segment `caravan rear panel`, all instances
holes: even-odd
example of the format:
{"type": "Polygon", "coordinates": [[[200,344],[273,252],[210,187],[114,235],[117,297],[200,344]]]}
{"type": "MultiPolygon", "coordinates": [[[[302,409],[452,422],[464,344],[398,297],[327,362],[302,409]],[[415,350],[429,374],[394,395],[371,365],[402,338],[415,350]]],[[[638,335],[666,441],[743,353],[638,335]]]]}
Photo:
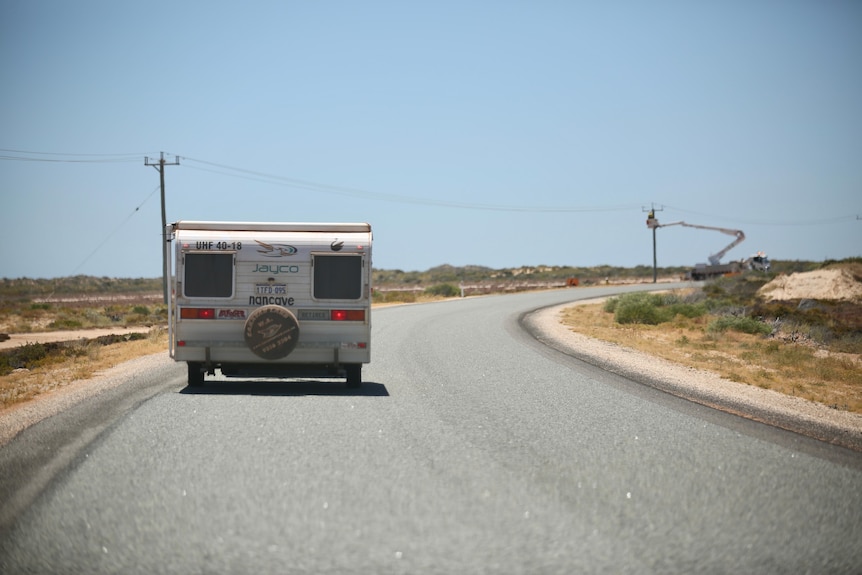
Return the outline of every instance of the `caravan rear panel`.
{"type": "Polygon", "coordinates": [[[369,224],[209,222],[179,221],[168,227],[169,237],[173,244],[175,270],[170,299],[170,354],[175,360],[189,363],[189,384],[203,383],[203,373],[214,373],[218,367],[224,375],[260,375],[287,377],[311,375],[346,377],[349,384],[358,385],[361,380],[361,365],[370,361],[371,264],[371,230],[369,224]]]}

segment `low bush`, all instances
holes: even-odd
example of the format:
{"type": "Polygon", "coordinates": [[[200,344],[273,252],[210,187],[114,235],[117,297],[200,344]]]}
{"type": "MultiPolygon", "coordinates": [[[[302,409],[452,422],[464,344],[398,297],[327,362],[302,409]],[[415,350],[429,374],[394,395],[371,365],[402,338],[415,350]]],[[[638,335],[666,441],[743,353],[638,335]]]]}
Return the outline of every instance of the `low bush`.
{"type": "Polygon", "coordinates": [[[703,303],[675,303],[668,306],[672,316],[681,315],[687,318],[691,319],[703,316],[708,312],[706,305],[703,303]]]}
{"type": "Polygon", "coordinates": [[[609,313],[614,313],[615,321],[622,324],[640,324],[655,325],[671,321],[678,315],[690,318],[700,317],[708,312],[705,303],[698,301],[690,302],[683,299],[676,294],[660,294],[639,292],[625,295],[607,300],[602,308],[609,313]]]}
{"type": "Polygon", "coordinates": [[[729,330],[754,335],[766,335],[772,332],[772,326],[753,318],[744,316],[721,316],[710,322],[706,329],[708,333],[715,333],[724,332],[729,330]]]}
{"type": "Polygon", "coordinates": [[[73,318],[65,317],[61,317],[48,324],[48,328],[57,330],[74,329],[79,329],[83,327],[82,321],[73,318]]]}
{"type": "Polygon", "coordinates": [[[425,289],[425,294],[434,296],[449,297],[454,297],[460,295],[460,289],[452,284],[446,283],[445,283],[432,286],[425,289]]]}
{"type": "Polygon", "coordinates": [[[415,291],[384,291],[375,290],[372,295],[372,302],[376,304],[395,303],[415,303],[417,300],[415,291]]]}
{"type": "Polygon", "coordinates": [[[655,325],[672,320],[669,309],[660,307],[654,299],[648,298],[622,298],[616,306],[614,313],[616,322],[622,324],[629,324],[633,323],[640,324],[655,325]]]}
{"type": "Polygon", "coordinates": [[[27,343],[4,353],[0,354],[0,375],[6,375],[19,368],[30,368],[35,366],[49,356],[49,348],[45,344],[39,343],[27,343]]]}

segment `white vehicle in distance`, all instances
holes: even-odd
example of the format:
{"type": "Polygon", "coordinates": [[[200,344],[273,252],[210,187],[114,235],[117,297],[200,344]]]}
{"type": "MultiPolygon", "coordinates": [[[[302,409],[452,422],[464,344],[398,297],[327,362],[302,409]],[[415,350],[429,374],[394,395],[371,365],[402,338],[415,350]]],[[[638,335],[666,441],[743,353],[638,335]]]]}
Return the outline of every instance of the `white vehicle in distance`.
{"type": "Polygon", "coordinates": [[[360,387],[362,364],[370,362],[371,262],[372,232],[368,223],[294,223],[178,221],[166,227],[168,243],[173,242],[173,262],[167,264],[174,272],[169,292],[169,353],[174,360],[187,362],[189,386],[203,385],[205,374],[214,375],[217,368],[225,376],[264,377],[344,377],[349,387],[360,387]]]}

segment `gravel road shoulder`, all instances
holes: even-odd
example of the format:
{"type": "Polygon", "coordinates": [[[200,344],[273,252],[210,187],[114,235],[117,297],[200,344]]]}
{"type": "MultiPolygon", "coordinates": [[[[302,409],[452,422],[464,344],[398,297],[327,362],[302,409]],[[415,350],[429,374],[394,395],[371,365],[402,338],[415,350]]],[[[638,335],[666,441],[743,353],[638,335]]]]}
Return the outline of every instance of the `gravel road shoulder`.
{"type": "Polygon", "coordinates": [[[174,363],[166,352],[143,356],[126,362],[100,373],[89,379],[74,381],[58,389],[41,395],[31,400],[0,410],[0,446],[4,445],[25,429],[47,418],[57,414],[87,399],[123,384],[138,374],[150,372],[160,367],[164,367],[174,363]]]}
{"type": "Polygon", "coordinates": [[[594,302],[581,301],[546,308],[525,316],[523,324],[538,340],[551,347],[591,364],[679,397],[717,409],[858,451],[862,451],[862,415],[835,409],[797,397],[788,396],[774,391],[727,380],[711,372],[691,368],[615,344],[593,339],[573,332],[562,323],[562,311],[574,305],[594,302]]]}

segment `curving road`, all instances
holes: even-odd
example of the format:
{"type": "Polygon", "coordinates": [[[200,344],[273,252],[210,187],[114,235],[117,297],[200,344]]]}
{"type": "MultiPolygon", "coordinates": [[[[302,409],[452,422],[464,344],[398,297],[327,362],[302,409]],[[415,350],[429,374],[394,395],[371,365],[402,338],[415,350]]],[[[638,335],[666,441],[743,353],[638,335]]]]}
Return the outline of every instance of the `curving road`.
{"type": "Polygon", "coordinates": [[[215,381],[193,391],[184,385],[184,366],[168,364],[88,403],[35,426],[1,450],[0,572],[5,573],[678,573],[859,573],[862,560],[862,455],[692,404],[603,371],[539,344],[518,323],[523,313],[541,307],[609,292],[599,287],[382,308],[373,313],[373,361],[364,371],[365,386],[355,393],[334,382],[215,381]]]}

